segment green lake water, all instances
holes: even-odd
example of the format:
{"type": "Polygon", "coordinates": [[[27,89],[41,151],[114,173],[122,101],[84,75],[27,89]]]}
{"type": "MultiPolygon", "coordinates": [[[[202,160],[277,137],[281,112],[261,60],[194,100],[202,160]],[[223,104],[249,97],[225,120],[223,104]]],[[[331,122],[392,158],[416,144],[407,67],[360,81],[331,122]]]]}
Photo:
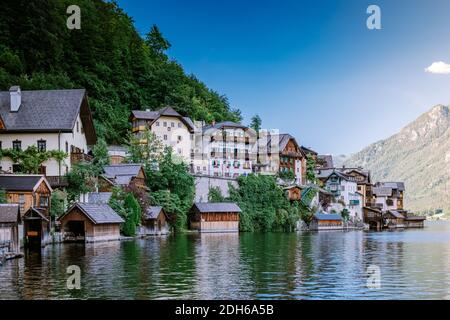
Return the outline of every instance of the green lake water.
{"type": "Polygon", "coordinates": [[[429,222],[424,229],[379,232],[365,231],[249,234],[188,234],[129,241],[92,244],[64,244],[47,246],[39,253],[27,253],[23,259],[7,261],[0,269],[0,299],[159,299],[445,299],[450,298],[450,222],[429,222]],[[68,290],[66,283],[68,276],[65,269],[70,265],[78,265],[81,271],[81,290],[68,290]],[[368,266],[376,266],[380,272],[380,285],[375,288],[368,288],[368,266]]]}

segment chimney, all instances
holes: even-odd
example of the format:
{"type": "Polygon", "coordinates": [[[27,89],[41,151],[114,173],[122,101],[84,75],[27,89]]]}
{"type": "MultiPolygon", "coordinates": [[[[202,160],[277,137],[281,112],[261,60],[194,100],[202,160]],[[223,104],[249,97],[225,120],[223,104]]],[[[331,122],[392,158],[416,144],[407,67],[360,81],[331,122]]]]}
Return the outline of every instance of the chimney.
{"type": "Polygon", "coordinates": [[[146,112],[150,112],[150,109],[146,108],[148,109],[145,109],[146,112]]]}
{"type": "Polygon", "coordinates": [[[211,123],[212,127],[213,126],[217,123],[216,122],[214,119],[211,123]]]}
{"type": "Polygon", "coordinates": [[[9,89],[10,95],[10,111],[13,112],[17,112],[19,109],[21,105],[21,91],[19,86],[13,86],[9,89]]]}

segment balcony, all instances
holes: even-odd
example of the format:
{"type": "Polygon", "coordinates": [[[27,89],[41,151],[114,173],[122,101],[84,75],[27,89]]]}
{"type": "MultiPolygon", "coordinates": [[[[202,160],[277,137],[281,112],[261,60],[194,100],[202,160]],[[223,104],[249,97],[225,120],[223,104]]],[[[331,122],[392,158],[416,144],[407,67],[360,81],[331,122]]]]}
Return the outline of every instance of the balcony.
{"type": "Polygon", "coordinates": [[[68,181],[66,177],[64,176],[46,176],[47,181],[49,182],[52,188],[55,187],[64,187],[68,186],[68,181]]]}
{"type": "Polygon", "coordinates": [[[89,162],[92,160],[92,156],[89,155],[84,153],[78,152],[72,152],[70,155],[71,163],[72,165],[81,162],[89,162]]]}

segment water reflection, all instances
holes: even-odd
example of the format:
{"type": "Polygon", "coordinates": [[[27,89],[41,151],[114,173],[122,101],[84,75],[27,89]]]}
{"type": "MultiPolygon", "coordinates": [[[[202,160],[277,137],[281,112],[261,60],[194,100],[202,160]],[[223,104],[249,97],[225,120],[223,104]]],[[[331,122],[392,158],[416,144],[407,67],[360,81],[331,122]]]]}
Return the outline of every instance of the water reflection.
{"type": "Polygon", "coordinates": [[[69,244],[49,246],[38,253],[28,252],[23,259],[10,261],[0,268],[0,298],[5,299],[183,299],[394,299],[440,299],[450,297],[450,223],[430,223],[425,229],[387,232],[380,233],[356,231],[350,232],[243,234],[191,234],[153,238],[142,240],[93,244],[69,244]],[[79,265],[82,272],[82,290],[68,290],[66,286],[67,275],[66,270],[69,265],[79,265]],[[381,271],[381,289],[368,289],[366,269],[371,265],[379,266],[381,271]]]}

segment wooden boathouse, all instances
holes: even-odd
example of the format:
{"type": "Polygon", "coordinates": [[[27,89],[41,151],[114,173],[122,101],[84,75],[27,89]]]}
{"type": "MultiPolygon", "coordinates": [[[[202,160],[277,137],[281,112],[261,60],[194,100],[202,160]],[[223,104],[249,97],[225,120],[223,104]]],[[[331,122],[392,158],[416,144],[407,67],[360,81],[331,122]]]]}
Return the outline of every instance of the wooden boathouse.
{"type": "Polygon", "coordinates": [[[319,213],[319,212],[315,214],[314,215],[310,223],[309,229],[314,231],[335,230],[342,230],[343,228],[343,220],[340,214],[324,213],[319,213]]]}
{"type": "Polygon", "coordinates": [[[95,204],[91,203],[76,203],[70,207],[58,220],[61,225],[62,236],[64,241],[77,241],[92,242],[116,240],[120,239],[120,226],[124,221],[109,205],[99,203],[95,204]]]}
{"type": "Polygon", "coordinates": [[[19,206],[16,204],[0,204],[0,250],[2,250],[5,255],[10,254],[16,254],[20,252],[19,229],[19,224],[21,223],[21,219],[19,210],[19,206]]]}
{"type": "Polygon", "coordinates": [[[190,229],[199,231],[200,232],[239,232],[239,215],[241,210],[237,204],[224,202],[220,203],[199,203],[194,204],[191,209],[189,220],[190,222],[190,229]]]}
{"type": "Polygon", "coordinates": [[[139,234],[144,236],[149,235],[163,235],[169,233],[169,227],[167,221],[167,216],[164,210],[161,206],[150,206],[147,210],[143,220],[142,225],[139,230],[139,234]]]}

